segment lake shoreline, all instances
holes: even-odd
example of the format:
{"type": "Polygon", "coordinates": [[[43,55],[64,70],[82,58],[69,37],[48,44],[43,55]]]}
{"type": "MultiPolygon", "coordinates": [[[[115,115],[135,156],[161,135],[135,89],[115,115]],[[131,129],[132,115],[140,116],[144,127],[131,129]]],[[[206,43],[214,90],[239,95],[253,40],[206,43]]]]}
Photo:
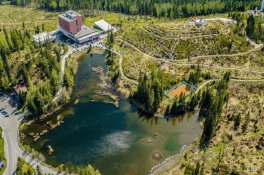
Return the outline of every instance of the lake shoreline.
{"type": "MultiPolygon", "coordinates": [[[[59,111],[53,111],[53,115],[55,113],[65,112],[66,109],[67,111],[67,107],[73,105],[71,106],[75,106],[83,103],[82,100],[84,99],[78,99],[76,103],[76,95],[72,94],[71,97],[71,99],[65,104],[61,106],[62,107],[57,110],[59,111]]],[[[122,93],[118,90],[118,86],[115,84],[111,83],[111,91],[116,93],[117,96],[121,98],[119,99],[123,99],[122,97],[124,97],[122,93]]],[[[46,150],[45,145],[50,147],[48,148],[52,148],[55,153],[58,151],[58,148],[54,147],[53,144],[49,143],[50,142],[49,140],[47,144],[46,141],[42,143],[44,144],[43,145],[46,150]]],[[[54,128],[58,127],[56,125],[56,127],[49,129],[48,132],[44,133],[45,134],[40,136],[43,137],[44,135],[44,141],[47,136],[48,134],[49,136],[50,131],[54,130],[58,130],[54,128]]],[[[143,144],[140,146],[146,147],[143,145],[151,145],[155,143],[155,139],[160,137],[158,133],[158,136],[154,136],[152,139],[154,138],[154,143],[148,144],[143,144]]],[[[161,159],[170,157],[172,156],[168,153],[160,155],[164,158],[161,159]]],[[[32,147],[30,143],[29,145],[30,147],[34,148],[35,148],[39,141],[37,140],[35,143],[31,143],[35,145],[36,146],[32,147]]],[[[62,119],[71,120],[70,118],[66,117],[66,119],[64,115],[58,115],[63,118],[62,119]]],[[[51,115],[44,119],[51,120],[55,118],[50,118],[49,117],[53,117],[51,115]]],[[[54,166],[54,164],[49,161],[48,160],[48,164],[52,165],[52,166],[56,167],[58,166],[54,166]]],[[[127,98],[123,98],[125,103],[128,103],[127,98]]],[[[99,96],[105,97],[106,95],[107,94],[101,95],[99,93],[99,96]]],[[[81,74],[84,79],[85,79],[86,75],[82,74],[81,74]]],[[[114,105],[116,109],[120,108],[119,106],[115,106],[114,104],[111,105],[114,105]]],[[[66,120],[64,124],[64,121],[59,123],[65,125],[66,121],[67,122],[66,120]]],[[[160,120],[161,123],[165,122],[165,120],[160,120]]],[[[78,78],[76,73],[75,79],[76,77],[76,82],[78,78]]],[[[165,119],[163,118],[159,117],[156,119],[165,119]]],[[[47,123],[47,122],[43,122],[45,126],[47,123]]],[[[154,160],[155,159],[151,159],[152,164],[154,160]]],[[[99,86],[97,85],[101,83],[96,83],[96,86],[99,86]]],[[[154,156],[152,155],[156,152],[152,152],[151,155],[154,156]]],[[[156,118],[157,117],[152,117],[154,122],[154,118],[156,118]]],[[[39,138],[40,140],[43,140],[43,138],[39,138]]],[[[82,68],[78,67],[78,70],[82,68]]],[[[96,166],[94,167],[98,168],[96,163],[96,166]]],[[[76,165],[76,167],[79,167],[79,165],[76,165]]],[[[100,74],[97,73],[98,77],[100,74]]],[[[81,85],[79,81],[79,86],[81,85]]],[[[139,115],[142,115],[140,113],[139,111],[139,115]]],[[[59,118],[60,122],[61,118],[59,118]]],[[[75,84],[77,83],[78,85],[77,81],[75,84]]],[[[75,90],[74,88],[73,92],[75,90]]],[[[90,102],[88,101],[87,101],[88,103],[90,102]]],[[[166,135],[165,135],[166,137],[168,136],[166,135]]],[[[160,160],[159,157],[158,160],[160,160]]],[[[152,168],[152,167],[153,166],[149,167],[152,168]]],[[[80,82],[80,77],[79,80],[80,82]]],[[[82,88],[81,91],[83,90],[82,88]]],[[[110,96],[109,98],[111,99],[110,96]]],[[[91,100],[90,103],[92,102],[91,100]]],[[[123,103],[122,106],[124,105],[123,103]]],[[[152,134],[155,135],[157,134],[152,134]]],[[[159,154],[159,149],[158,152],[159,154]]],[[[41,153],[44,151],[40,152],[41,153]]],[[[86,53],[85,55],[87,55],[86,53]]],[[[108,76],[107,78],[109,78],[108,76]]],[[[105,103],[104,101],[103,103],[105,103]]],[[[107,103],[109,103],[108,101],[107,103]]],[[[184,120],[186,120],[185,118],[184,120]]],[[[60,126],[59,124],[58,126],[60,126]]],[[[42,133],[41,131],[40,133],[42,133]]],[[[162,141],[161,143],[163,143],[162,141]]],[[[28,145],[27,143],[26,145],[28,145]]],[[[145,158],[147,158],[146,156],[145,158]]],[[[91,70],[91,67],[90,68],[91,70]]],[[[74,165],[75,167],[75,164],[74,165]]],[[[100,171],[100,168],[99,169],[100,171]]],[[[149,172],[149,169],[148,170],[149,172]]]]}

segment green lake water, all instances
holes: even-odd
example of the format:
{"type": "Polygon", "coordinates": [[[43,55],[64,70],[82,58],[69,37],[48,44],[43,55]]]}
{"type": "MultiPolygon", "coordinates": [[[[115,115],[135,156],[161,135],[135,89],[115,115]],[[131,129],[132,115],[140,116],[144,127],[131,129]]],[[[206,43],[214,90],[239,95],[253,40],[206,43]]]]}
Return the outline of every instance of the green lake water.
{"type": "MultiPolygon", "coordinates": [[[[153,166],[159,163],[167,157],[177,153],[183,145],[190,144],[200,135],[201,131],[200,125],[196,122],[196,118],[192,113],[172,120],[148,118],[141,114],[124,99],[120,99],[119,108],[112,104],[113,100],[106,96],[100,96],[95,93],[99,90],[112,92],[112,88],[98,86],[101,82],[100,74],[93,72],[91,66],[102,66],[106,75],[107,69],[105,62],[106,55],[102,54],[95,54],[91,57],[86,55],[80,62],[76,79],[76,86],[74,91],[73,98],[79,97],[79,102],[76,104],[72,103],[66,106],[59,115],[64,117],[64,123],[58,127],[50,131],[41,137],[37,142],[33,142],[31,138],[26,139],[26,144],[30,144],[33,148],[39,151],[45,155],[47,163],[56,166],[69,163],[76,165],[84,165],[91,164],[104,175],[146,175],[153,166]],[[55,151],[51,156],[47,152],[47,145],[51,145],[55,151]],[[159,153],[161,156],[158,160],[153,158],[153,153],[159,153]],[[150,139],[152,143],[145,143],[146,139],[150,139]]],[[[30,130],[35,127],[43,127],[43,123],[34,122],[30,130]]]]}

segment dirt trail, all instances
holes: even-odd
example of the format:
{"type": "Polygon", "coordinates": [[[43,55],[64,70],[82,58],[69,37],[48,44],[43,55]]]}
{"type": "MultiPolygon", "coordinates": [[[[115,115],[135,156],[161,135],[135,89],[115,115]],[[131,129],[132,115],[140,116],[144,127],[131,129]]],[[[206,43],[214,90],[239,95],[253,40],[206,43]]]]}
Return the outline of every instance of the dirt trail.
{"type": "MultiPolygon", "coordinates": [[[[139,52],[145,56],[153,59],[157,59],[167,63],[173,64],[177,66],[190,66],[197,65],[197,63],[194,63],[182,62],[189,59],[180,60],[176,61],[174,60],[172,61],[168,59],[154,57],[143,52],[133,45],[121,39],[116,39],[121,42],[122,42],[133,49],[139,52]]],[[[233,70],[245,72],[257,73],[261,74],[264,73],[264,71],[257,71],[243,68],[235,67],[228,67],[220,66],[208,65],[204,64],[200,66],[202,67],[201,68],[205,67],[208,68],[218,69],[227,70],[233,70]]],[[[244,55],[257,50],[261,49],[261,46],[259,49],[259,47],[250,50],[246,52],[235,54],[228,54],[224,55],[225,56],[244,55]]],[[[194,57],[191,59],[196,58],[207,58],[219,56],[223,56],[223,55],[209,55],[207,56],[202,56],[194,57]]]]}

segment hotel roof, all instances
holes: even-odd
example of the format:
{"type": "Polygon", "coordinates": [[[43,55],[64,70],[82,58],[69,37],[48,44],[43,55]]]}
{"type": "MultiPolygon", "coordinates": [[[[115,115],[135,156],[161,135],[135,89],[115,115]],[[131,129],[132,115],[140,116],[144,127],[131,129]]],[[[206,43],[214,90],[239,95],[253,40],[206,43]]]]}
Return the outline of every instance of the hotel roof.
{"type": "Polygon", "coordinates": [[[70,22],[71,21],[75,20],[77,16],[82,16],[80,14],[72,10],[68,10],[70,11],[66,11],[65,13],[59,15],[59,17],[60,17],[65,20],[70,22]]]}
{"type": "Polygon", "coordinates": [[[76,38],[81,38],[85,36],[93,34],[97,34],[97,32],[95,30],[84,25],[82,26],[80,31],[73,36],[76,38]]]}

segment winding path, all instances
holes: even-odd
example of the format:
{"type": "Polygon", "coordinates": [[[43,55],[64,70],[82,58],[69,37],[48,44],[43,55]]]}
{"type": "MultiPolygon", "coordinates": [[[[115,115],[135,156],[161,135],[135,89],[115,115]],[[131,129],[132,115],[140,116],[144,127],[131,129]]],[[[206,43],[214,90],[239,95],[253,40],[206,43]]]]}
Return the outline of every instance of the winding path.
{"type": "Polygon", "coordinates": [[[139,83],[135,80],[129,78],[124,74],[123,69],[122,63],[123,61],[123,54],[116,50],[117,49],[112,48],[110,49],[104,46],[101,46],[102,49],[108,50],[114,53],[119,56],[119,64],[118,62],[119,66],[119,71],[121,75],[122,78],[126,80],[135,84],[137,84],[139,83]]]}
{"type": "MultiPolygon", "coordinates": [[[[246,82],[254,82],[252,83],[264,82],[264,79],[258,79],[260,80],[255,79],[257,80],[253,79],[230,79],[230,81],[237,82],[243,82],[241,83],[246,82]]],[[[213,79],[205,81],[202,85],[199,86],[195,93],[197,93],[207,85],[212,82],[217,80],[219,79],[213,79]]]]}
{"type": "MultiPolygon", "coordinates": [[[[192,63],[180,62],[184,60],[173,61],[168,59],[154,57],[147,54],[138,49],[137,47],[121,39],[117,39],[117,40],[122,42],[128,46],[139,52],[145,56],[150,58],[160,60],[167,63],[176,65],[177,66],[193,66],[197,65],[196,63],[192,63]]],[[[225,70],[234,70],[238,71],[256,73],[260,74],[264,73],[264,71],[257,71],[249,69],[234,67],[233,67],[215,66],[206,64],[201,64],[201,68],[205,67],[209,68],[225,70]]],[[[196,58],[207,58],[212,57],[227,56],[231,56],[244,55],[249,53],[250,52],[256,51],[261,49],[262,47],[262,45],[260,45],[256,48],[252,49],[249,51],[236,54],[222,55],[214,55],[202,56],[194,57],[191,59],[196,58]]]]}
{"type": "Polygon", "coordinates": [[[119,53],[115,53],[118,54],[120,58],[119,59],[119,70],[122,77],[126,80],[131,82],[135,84],[137,84],[139,83],[135,80],[133,80],[129,78],[124,74],[123,69],[122,63],[123,61],[123,55],[119,53]]]}
{"type": "Polygon", "coordinates": [[[205,55],[192,57],[189,59],[193,59],[206,58],[222,57],[229,57],[240,56],[248,54],[252,52],[254,52],[260,50],[261,50],[261,49],[263,45],[264,44],[259,44],[261,45],[258,45],[251,49],[247,51],[238,53],[230,54],[225,54],[209,55],[205,55]]]}
{"type": "Polygon", "coordinates": [[[219,33],[215,34],[207,34],[192,36],[177,36],[177,38],[175,38],[171,36],[172,37],[164,36],[160,36],[149,31],[143,27],[141,27],[141,29],[149,34],[161,39],[170,40],[174,40],[185,39],[200,38],[204,38],[202,37],[206,38],[210,38],[211,37],[220,35],[222,33],[217,34],[219,33]]]}
{"type": "MultiPolygon", "coordinates": [[[[210,55],[206,55],[191,57],[190,59],[208,58],[221,57],[229,57],[245,55],[252,52],[260,50],[263,46],[263,44],[257,44],[248,37],[246,36],[247,43],[248,41],[254,48],[251,49],[245,52],[242,52],[234,54],[224,54],[210,55]]],[[[210,37],[215,36],[220,34],[213,34],[194,36],[180,36],[176,38],[168,37],[166,37],[160,36],[149,31],[143,27],[141,27],[142,30],[158,38],[167,39],[171,40],[171,39],[179,41],[177,40],[182,39],[189,39],[203,37],[210,37]]],[[[225,23],[237,23],[235,20],[227,18],[209,18],[204,20],[209,21],[221,21],[225,23]]],[[[179,61],[186,61],[189,59],[184,59],[182,60],[176,60],[179,61]]],[[[129,44],[133,46],[133,45],[129,43],[129,44]]],[[[123,41],[125,42],[124,39],[123,41]]],[[[137,50],[139,50],[138,48],[137,50]]],[[[148,56],[150,56],[149,54],[148,56]]]]}
{"type": "MultiPolygon", "coordinates": [[[[129,78],[124,74],[123,69],[122,63],[123,59],[123,58],[122,54],[118,51],[114,49],[109,49],[105,47],[103,48],[111,51],[119,56],[119,70],[122,77],[123,78],[126,80],[131,82],[135,84],[137,84],[139,83],[135,80],[129,78]]],[[[264,79],[230,79],[231,81],[238,82],[264,82],[264,79]]],[[[201,85],[198,88],[196,92],[197,93],[208,84],[218,79],[212,79],[205,82],[201,85]]],[[[258,73],[264,73],[264,71],[253,71],[245,69],[243,70],[246,71],[258,73]]],[[[190,66],[195,64],[184,63],[182,64],[177,63],[173,63],[173,64],[182,65],[186,65],[190,66]]],[[[234,68],[230,68],[222,67],[224,69],[229,69],[240,70],[242,69],[234,68]]],[[[214,66],[206,65],[204,65],[212,68],[216,68],[214,66]]],[[[171,61],[167,60],[165,61],[168,62],[172,63],[171,61]]],[[[139,50],[139,52],[140,52],[145,55],[145,53],[144,53],[139,50]]],[[[221,67],[218,67],[219,68],[221,69],[221,67]]]]}

